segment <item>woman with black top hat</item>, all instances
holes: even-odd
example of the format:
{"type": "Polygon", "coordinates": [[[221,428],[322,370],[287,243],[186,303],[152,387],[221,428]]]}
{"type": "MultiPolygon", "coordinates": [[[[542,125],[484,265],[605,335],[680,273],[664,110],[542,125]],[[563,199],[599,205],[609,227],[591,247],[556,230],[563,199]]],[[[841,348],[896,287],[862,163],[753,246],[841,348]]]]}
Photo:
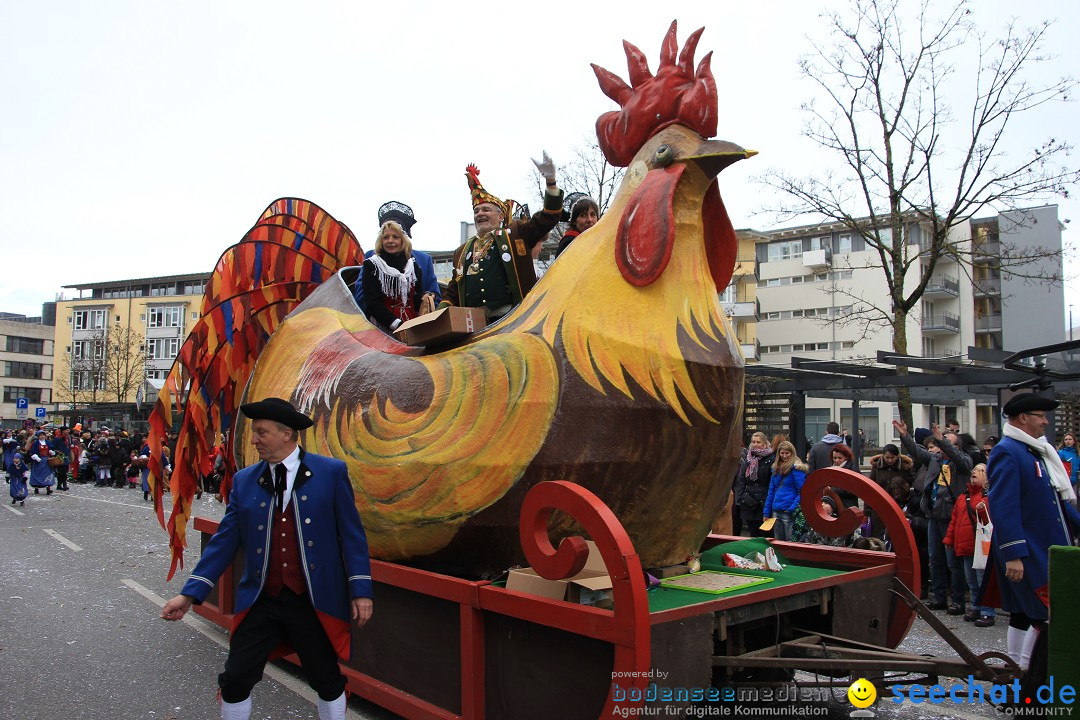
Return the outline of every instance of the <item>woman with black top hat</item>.
{"type": "MultiPolygon", "coordinates": [[[[422,292],[424,280],[423,272],[412,257],[411,240],[397,221],[387,221],[380,229],[375,245],[375,253],[364,261],[361,281],[363,288],[363,309],[369,318],[387,332],[392,332],[403,322],[422,314],[423,298],[428,295],[422,292]]],[[[433,299],[428,301],[428,309],[434,306],[433,299]]]]}
{"type": "Polygon", "coordinates": [[[582,196],[573,205],[570,216],[569,226],[559,243],[556,253],[556,257],[563,252],[576,237],[594,225],[599,219],[600,213],[597,203],[587,196],[582,196]]]}

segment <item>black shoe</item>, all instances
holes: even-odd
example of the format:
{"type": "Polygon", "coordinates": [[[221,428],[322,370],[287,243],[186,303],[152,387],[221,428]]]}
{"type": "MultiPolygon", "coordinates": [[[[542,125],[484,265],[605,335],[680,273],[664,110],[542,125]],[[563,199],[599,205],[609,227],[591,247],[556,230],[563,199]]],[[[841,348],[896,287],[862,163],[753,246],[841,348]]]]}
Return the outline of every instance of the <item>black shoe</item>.
{"type": "Polygon", "coordinates": [[[34,488],[34,494],[37,495],[40,493],[39,488],[34,488]]]}
{"type": "Polygon", "coordinates": [[[143,492],[144,500],[145,501],[149,500],[149,493],[147,492],[143,492]]]}
{"type": "Polygon", "coordinates": [[[966,622],[972,622],[979,619],[981,616],[980,612],[976,610],[971,610],[964,614],[963,619],[966,622]]]}
{"type": "Polygon", "coordinates": [[[947,614],[951,616],[959,616],[965,614],[965,610],[963,605],[957,605],[953,604],[948,606],[947,614]]]}
{"type": "Polygon", "coordinates": [[[943,610],[949,607],[945,601],[940,601],[934,600],[926,604],[926,607],[931,610],[943,610]]]}
{"type": "Polygon", "coordinates": [[[47,495],[49,495],[53,494],[53,491],[51,487],[46,489],[47,491],[47,495]]]}
{"type": "Polygon", "coordinates": [[[982,616],[973,622],[974,627],[991,627],[995,625],[995,620],[994,616],[990,615],[982,616]]]}

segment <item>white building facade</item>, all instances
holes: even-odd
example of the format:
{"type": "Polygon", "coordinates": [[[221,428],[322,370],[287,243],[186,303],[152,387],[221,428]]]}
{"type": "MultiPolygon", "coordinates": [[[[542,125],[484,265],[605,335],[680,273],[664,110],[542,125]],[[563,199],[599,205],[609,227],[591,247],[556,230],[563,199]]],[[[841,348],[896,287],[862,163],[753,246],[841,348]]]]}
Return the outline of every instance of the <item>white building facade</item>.
{"type": "MultiPolygon", "coordinates": [[[[878,351],[894,352],[893,329],[885,320],[891,313],[887,286],[878,254],[858,236],[838,225],[813,225],[759,233],[757,241],[759,320],[757,330],[762,364],[790,367],[792,358],[827,361],[875,361],[878,351]]],[[[966,357],[968,347],[1014,351],[1064,340],[1064,296],[1061,284],[1037,283],[1010,275],[999,266],[1001,243],[1061,250],[1061,229],[1055,205],[1008,214],[965,222],[952,229],[950,239],[964,263],[949,255],[938,260],[919,306],[909,315],[906,326],[907,354],[931,358],[966,357]]],[[[913,421],[918,427],[956,417],[962,430],[982,440],[996,424],[995,406],[971,401],[951,406],[914,406],[913,421]]],[[[859,424],[870,448],[897,441],[890,422],[898,415],[895,403],[865,402],[860,405],[859,424]]],[[[851,401],[806,397],[806,433],[810,440],[820,439],[829,420],[851,428],[851,401]]],[[[912,256],[918,264],[928,262],[920,253],[920,243],[928,242],[929,234],[913,223],[907,231],[912,256]]],[[[1061,257],[1049,256],[1041,266],[1025,268],[1024,273],[1061,271],[1061,257]]],[[[921,276],[917,264],[905,277],[905,296],[913,290],[921,276]]]]}

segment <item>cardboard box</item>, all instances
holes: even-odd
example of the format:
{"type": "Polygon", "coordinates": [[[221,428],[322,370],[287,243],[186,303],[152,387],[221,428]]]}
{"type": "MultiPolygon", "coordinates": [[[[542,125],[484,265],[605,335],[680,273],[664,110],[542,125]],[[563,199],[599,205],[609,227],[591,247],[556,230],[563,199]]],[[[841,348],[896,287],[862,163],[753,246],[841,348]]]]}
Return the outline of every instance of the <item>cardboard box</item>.
{"type": "Polygon", "coordinates": [[[599,552],[592,541],[586,541],[589,548],[589,555],[583,570],[576,575],[560,580],[549,580],[540,576],[531,568],[526,568],[511,570],[505,588],[557,600],[563,600],[584,605],[611,606],[612,592],[612,583],[599,552]]]}
{"type": "Polygon", "coordinates": [[[431,346],[445,343],[484,329],[486,325],[486,316],[483,308],[471,308],[450,306],[402,323],[393,334],[400,341],[413,346],[431,346]]]}

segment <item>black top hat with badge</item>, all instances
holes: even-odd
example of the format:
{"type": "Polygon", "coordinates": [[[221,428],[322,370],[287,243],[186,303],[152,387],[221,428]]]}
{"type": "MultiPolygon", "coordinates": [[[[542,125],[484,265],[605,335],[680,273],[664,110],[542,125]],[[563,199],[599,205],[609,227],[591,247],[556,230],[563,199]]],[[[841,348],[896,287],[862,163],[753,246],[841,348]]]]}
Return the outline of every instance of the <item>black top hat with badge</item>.
{"type": "Polygon", "coordinates": [[[1044,411],[1051,411],[1057,408],[1060,403],[1054,399],[1030,393],[1024,393],[1013,397],[1006,403],[1002,410],[1002,414],[1007,417],[1012,418],[1024,413],[1044,411]]]}
{"type": "Polygon", "coordinates": [[[293,405],[284,399],[274,397],[270,397],[260,401],[241,405],[240,410],[245,416],[252,420],[266,419],[276,422],[296,430],[303,430],[312,426],[313,422],[309,417],[297,411],[293,405]]]}
{"type": "Polygon", "coordinates": [[[378,220],[380,228],[388,221],[393,221],[398,223],[411,239],[411,229],[416,221],[414,213],[411,207],[398,201],[388,201],[378,208],[378,220]]]}

